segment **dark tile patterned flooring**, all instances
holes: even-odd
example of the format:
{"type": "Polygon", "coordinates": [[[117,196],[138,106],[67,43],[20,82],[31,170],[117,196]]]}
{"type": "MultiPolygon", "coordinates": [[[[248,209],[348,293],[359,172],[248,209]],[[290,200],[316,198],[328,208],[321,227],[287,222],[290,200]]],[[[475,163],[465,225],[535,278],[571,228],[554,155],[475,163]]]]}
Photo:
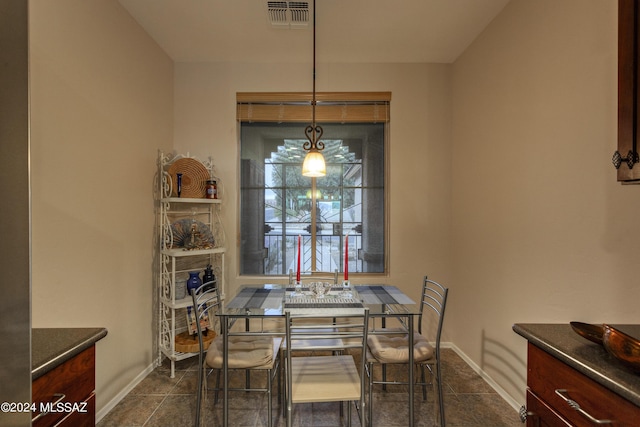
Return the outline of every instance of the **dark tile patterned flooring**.
{"type": "MultiPolygon", "coordinates": [[[[194,426],[196,380],[197,376],[197,357],[177,362],[175,378],[170,378],[168,363],[163,364],[153,371],[107,414],[98,422],[97,427],[156,426],[194,426]]],[[[442,361],[446,425],[463,427],[512,427],[521,426],[517,412],[503,399],[451,349],[442,349],[442,361]]],[[[400,386],[390,386],[383,392],[379,385],[374,390],[374,427],[407,426],[407,414],[406,389],[400,386]]],[[[262,393],[233,392],[230,401],[230,425],[234,427],[260,427],[267,426],[266,394],[262,393]]],[[[336,427],[342,425],[337,403],[315,403],[294,405],[294,426],[309,427],[336,427]]],[[[415,404],[415,427],[438,425],[437,393],[429,388],[427,402],[422,400],[422,395],[417,389],[415,404]]],[[[221,426],[222,400],[213,406],[213,392],[206,397],[205,426],[221,426]]],[[[282,427],[286,425],[281,408],[274,397],[273,412],[273,427],[282,427]]],[[[357,413],[353,410],[353,426],[358,425],[357,413]]],[[[260,381],[257,375],[254,381],[260,381]]],[[[274,396],[277,390],[274,384],[274,396]]]]}

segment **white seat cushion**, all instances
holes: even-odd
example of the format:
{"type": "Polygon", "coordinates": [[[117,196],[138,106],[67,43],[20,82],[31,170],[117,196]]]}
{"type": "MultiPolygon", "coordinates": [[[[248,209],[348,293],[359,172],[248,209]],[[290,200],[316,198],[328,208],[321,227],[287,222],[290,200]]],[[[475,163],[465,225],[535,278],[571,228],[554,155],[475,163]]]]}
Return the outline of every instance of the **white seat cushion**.
{"type": "MultiPolygon", "coordinates": [[[[377,334],[370,333],[368,337],[367,342],[371,355],[381,363],[407,363],[409,358],[408,345],[408,335],[406,332],[402,334],[377,334]]],[[[424,336],[414,332],[414,343],[413,350],[414,362],[421,362],[432,358],[434,354],[434,349],[424,336]]]]}
{"type": "Polygon", "coordinates": [[[291,369],[292,373],[292,403],[348,401],[361,399],[360,376],[352,356],[348,355],[340,356],[325,356],[293,357],[291,369]]]}
{"type": "MultiPolygon", "coordinates": [[[[267,369],[272,368],[281,340],[270,337],[239,336],[229,337],[229,348],[228,365],[229,369],[245,369],[249,368],[260,369],[267,369]]],[[[221,369],[223,362],[223,336],[217,336],[212,343],[209,348],[206,355],[206,362],[207,366],[217,369],[221,369]]]]}

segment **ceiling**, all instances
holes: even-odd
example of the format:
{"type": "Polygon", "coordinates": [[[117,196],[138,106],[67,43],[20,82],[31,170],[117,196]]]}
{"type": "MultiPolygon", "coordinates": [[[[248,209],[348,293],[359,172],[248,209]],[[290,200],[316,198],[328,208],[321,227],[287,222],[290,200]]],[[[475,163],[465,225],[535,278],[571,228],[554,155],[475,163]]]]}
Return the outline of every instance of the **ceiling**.
{"type": "MultiPolygon", "coordinates": [[[[359,63],[417,62],[452,63],[504,7],[510,0],[316,0],[316,49],[318,62],[359,63]]],[[[118,0],[121,4],[175,62],[312,62],[312,21],[301,29],[275,28],[268,18],[267,0],[118,0]]],[[[313,10],[313,0],[309,0],[309,10],[313,10]]]]}

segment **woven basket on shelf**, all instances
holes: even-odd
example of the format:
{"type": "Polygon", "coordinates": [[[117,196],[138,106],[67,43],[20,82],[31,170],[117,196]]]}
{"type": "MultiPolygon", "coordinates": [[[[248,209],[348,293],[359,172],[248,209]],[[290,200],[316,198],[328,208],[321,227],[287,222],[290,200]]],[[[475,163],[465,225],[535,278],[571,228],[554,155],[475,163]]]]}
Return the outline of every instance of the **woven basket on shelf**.
{"type": "Polygon", "coordinates": [[[173,191],[171,196],[177,196],[177,174],[182,173],[181,198],[204,198],[206,193],[206,181],[211,180],[209,172],[203,164],[197,160],[192,158],[181,158],[172,163],[167,171],[171,177],[173,191]]]}
{"type": "MultiPolygon", "coordinates": [[[[176,351],[187,353],[193,353],[199,351],[199,342],[196,336],[191,335],[185,331],[175,336],[175,347],[176,351]]],[[[203,337],[204,350],[206,350],[214,339],[216,335],[215,331],[208,331],[207,335],[203,337]]]]}

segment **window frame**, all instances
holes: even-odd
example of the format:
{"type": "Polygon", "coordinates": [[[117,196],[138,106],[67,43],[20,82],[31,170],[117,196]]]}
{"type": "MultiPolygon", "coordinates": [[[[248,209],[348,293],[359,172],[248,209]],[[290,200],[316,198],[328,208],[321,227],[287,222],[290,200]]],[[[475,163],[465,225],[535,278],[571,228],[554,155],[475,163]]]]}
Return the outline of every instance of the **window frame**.
{"type": "MultiPolygon", "coordinates": [[[[365,276],[389,276],[389,237],[390,233],[389,224],[390,201],[388,196],[389,184],[390,145],[389,136],[391,92],[321,92],[316,94],[316,123],[383,123],[384,143],[384,156],[383,160],[384,174],[383,206],[384,210],[383,229],[383,255],[381,272],[354,272],[350,271],[350,275],[365,276]]],[[[270,122],[309,123],[312,115],[311,104],[313,94],[309,92],[238,92],[236,96],[237,100],[237,117],[239,153],[239,165],[242,160],[242,122],[266,123],[270,122]]],[[[238,275],[244,277],[282,277],[272,274],[242,273],[242,258],[240,252],[237,261],[238,275]]],[[[242,231],[242,189],[238,201],[238,222],[239,236],[242,231]]],[[[242,251],[242,245],[238,245],[238,252],[242,251]]],[[[313,233],[310,238],[320,238],[313,233]]],[[[315,179],[313,179],[312,187],[315,188],[315,179]]]]}

